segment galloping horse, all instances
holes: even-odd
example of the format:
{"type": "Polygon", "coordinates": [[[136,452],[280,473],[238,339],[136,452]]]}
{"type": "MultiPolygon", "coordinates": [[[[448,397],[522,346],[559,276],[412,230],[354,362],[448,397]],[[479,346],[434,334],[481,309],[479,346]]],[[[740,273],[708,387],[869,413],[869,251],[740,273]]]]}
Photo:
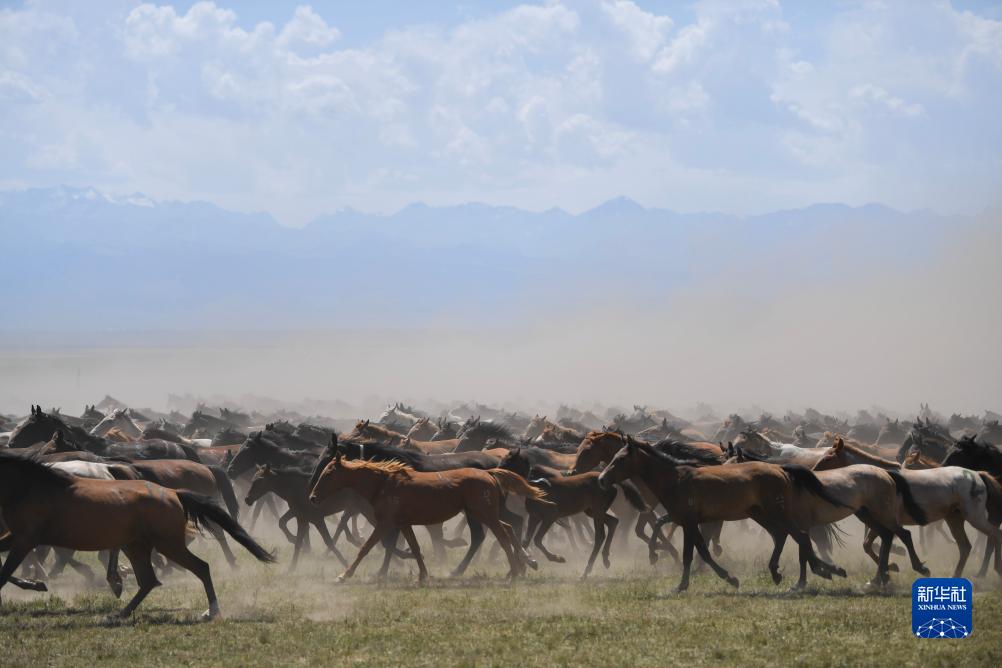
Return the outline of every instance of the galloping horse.
{"type": "Polygon", "coordinates": [[[339,449],[333,460],[324,468],[310,494],[311,502],[318,504],[341,488],[349,487],[371,502],[375,510],[376,524],[354,561],[338,580],[343,581],[351,577],[362,560],[380,539],[392,530],[397,528],[403,534],[418,563],[420,580],[424,581],[428,575],[412,526],[441,524],[461,512],[465,513],[471,529],[471,546],[479,546],[484,537],[483,525],[491,530],[508,557],[510,579],[519,576],[531,562],[515,537],[511,527],[500,519],[500,510],[504,503],[503,493],[510,492],[532,499],[544,499],[545,493],[516,474],[502,469],[483,470],[466,468],[424,474],[398,462],[342,461],[339,449]]]}
{"type": "Polygon", "coordinates": [[[699,529],[700,523],[752,519],[762,526],[774,540],[774,550],[768,566],[775,583],[783,580],[778,568],[779,556],[788,535],[792,535],[800,547],[801,563],[807,562],[815,574],[830,580],[832,574],[845,575],[844,571],[824,562],[815,555],[805,528],[798,524],[792,510],[798,491],[803,489],[836,506],[843,504],[829,495],[813,473],[803,467],[755,463],[694,467],[627,436],[626,444],[605,468],[598,479],[605,486],[627,479],[638,478],[656,493],[673,520],[684,528],[683,576],[675,591],[680,592],[688,588],[694,547],[719,577],[736,588],[740,583],[714,560],[699,529]]]}
{"type": "Polygon", "coordinates": [[[149,593],[159,584],[149,557],[154,549],[197,576],[202,582],[210,606],[202,618],[216,618],[220,612],[208,564],[189,551],[185,541],[188,522],[217,524],[259,560],[268,564],[274,560],[228,513],[208,498],[185,490],[173,490],[145,481],[111,481],[76,478],[20,455],[0,451],[0,503],[9,532],[0,539],[0,549],[10,550],[0,573],[0,589],[30,551],[39,545],[49,545],[77,550],[125,549],[140,588],[120,614],[124,617],[130,615],[149,593]]]}

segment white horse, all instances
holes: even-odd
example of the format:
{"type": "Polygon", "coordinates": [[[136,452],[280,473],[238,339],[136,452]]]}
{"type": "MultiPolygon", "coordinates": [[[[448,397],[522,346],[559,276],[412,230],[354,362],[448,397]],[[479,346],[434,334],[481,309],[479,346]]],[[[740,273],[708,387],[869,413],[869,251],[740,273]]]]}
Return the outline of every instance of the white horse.
{"type": "Polygon", "coordinates": [[[77,477],[104,480],[112,480],[133,479],[137,477],[130,474],[126,465],[74,460],[47,464],[51,468],[56,469],[77,477]]]}
{"type": "Polygon", "coordinates": [[[127,436],[136,440],[141,438],[143,430],[127,414],[125,409],[118,409],[108,415],[90,430],[90,434],[94,436],[103,437],[113,428],[116,428],[127,436]]]}
{"type": "MultiPolygon", "coordinates": [[[[960,553],[953,577],[961,577],[972,546],[966,534],[964,526],[965,521],[984,534],[995,547],[995,569],[1002,576],[1002,560],[998,551],[1002,546],[1002,531],[989,519],[989,515],[998,516],[1002,511],[1002,486],[989,474],[955,466],[950,466],[921,470],[903,469],[898,462],[882,459],[846,444],[840,438],[814,467],[815,471],[830,470],[854,464],[865,463],[897,471],[906,482],[918,507],[914,513],[906,507],[901,508],[900,525],[921,525],[945,519],[960,553]],[[914,517],[919,512],[923,517],[914,517]]],[[[863,547],[870,553],[876,535],[868,532],[863,547]]]]}
{"type": "Polygon", "coordinates": [[[386,408],[377,420],[383,424],[399,423],[405,425],[408,429],[412,427],[424,416],[405,412],[400,404],[394,404],[386,408]]]}
{"type": "Polygon", "coordinates": [[[750,453],[755,459],[781,465],[786,464],[800,465],[809,468],[813,468],[829,450],[825,448],[803,448],[798,446],[771,441],[755,430],[745,430],[738,435],[733,444],[736,448],[740,448],[750,453]]]}

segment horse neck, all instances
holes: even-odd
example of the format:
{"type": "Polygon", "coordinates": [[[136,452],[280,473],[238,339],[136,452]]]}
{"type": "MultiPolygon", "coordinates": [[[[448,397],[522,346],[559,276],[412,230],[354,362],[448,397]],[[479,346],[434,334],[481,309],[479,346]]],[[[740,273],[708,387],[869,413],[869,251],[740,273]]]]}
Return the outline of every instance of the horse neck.
{"type": "Polygon", "coordinates": [[[669,462],[658,460],[653,454],[640,451],[643,452],[642,459],[642,464],[639,468],[639,473],[638,477],[652,490],[663,489],[666,482],[673,483],[678,480],[678,473],[676,467],[669,462]]]}
{"type": "Polygon", "coordinates": [[[901,468],[899,463],[884,459],[861,450],[853,448],[845,451],[848,455],[849,464],[867,464],[888,470],[896,470],[901,468]]]}
{"type": "Polygon", "coordinates": [[[345,485],[372,503],[377,499],[383,487],[391,475],[385,472],[367,468],[358,468],[353,470],[345,485]]]}

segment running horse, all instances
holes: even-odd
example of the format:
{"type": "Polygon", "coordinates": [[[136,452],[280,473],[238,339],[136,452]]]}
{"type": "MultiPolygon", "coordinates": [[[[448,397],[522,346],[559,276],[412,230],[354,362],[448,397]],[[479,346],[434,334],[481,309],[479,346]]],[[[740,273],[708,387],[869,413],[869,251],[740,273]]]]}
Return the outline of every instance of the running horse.
{"type": "Polygon", "coordinates": [[[261,562],[270,563],[275,558],[253,539],[228,513],[209,498],[186,490],[172,490],[147,481],[114,481],[77,478],[49,467],[33,458],[0,451],[0,505],[9,530],[0,540],[0,550],[8,550],[9,554],[0,571],[0,590],[28,554],[40,544],[86,551],[123,548],[130,561],[140,589],[120,613],[123,618],[129,616],[155,587],[160,585],[152,566],[151,556],[153,549],[197,576],[202,583],[209,603],[202,619],[213,619],[221,614],[208,563],[189,551],[186,542],[188,522],[217,524],[261,562]]]}
{"type": "Polygon", "coordinates": [[[375,526],[353,562],[337,581],[342,582],[353,576],[359,564],[379,540],[396,528],[403,534],[418,564],[420,581],[427,580],[428,574],[412,525],[439,525],[461,512],[465,513],[471,529],[471,544],[479,546],[484,538],[484,525],[491,530],[507,556],[509,565],[508,579],[524,574],[526,565],[534,564],[525,553],[509,525],[499,518],[505,493],[510,492],[529,499],[540,500],[545,499],[545,492],[531,485],[522,477],[503,469],[484,470],[465,468],[423,474],[400,462],[343,461],[339,448],[334,458],[323,470],[309,494],[311,502],[318,505],[342,488],[351,488],[372,504],[375,511],[375,526]]]}

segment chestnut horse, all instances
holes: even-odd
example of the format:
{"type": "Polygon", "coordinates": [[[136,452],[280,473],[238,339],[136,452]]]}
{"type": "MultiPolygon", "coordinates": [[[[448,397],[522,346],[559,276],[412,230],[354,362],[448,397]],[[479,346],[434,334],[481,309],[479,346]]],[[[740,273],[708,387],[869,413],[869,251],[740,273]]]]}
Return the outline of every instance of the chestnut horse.
{"type": "Polygon", "coordinates": [[[125,549],[140,588],[120,614],[128,617],[150,592],[159,585],[150,558],[153,549],[197,576],[203,585],[210,606],[202,618],[216,618],[220,611],[208,564],[189,551],[186,544],[188,522],[217,524],[259,560],[268,564],[275,558],[261,546],[223,509],[207,497],[184,490],[172,490],[147,481],[113,481],[76,478],[32,459],[0,451],[0,503],[9,532],[0,539],[0,549],[10,550],[0,573],[0,589],[30,551],[41,544],[78,550],[125,549]]]}
{"type": "Polygon", "coordinates": [[[483,525],[490,529],[505,552],[509,563],[509,579],[524,573],[526,563],[532,565],[509,525],[501,520],[499,512],[504,503],[504,492],[511,492],[530,499],[543,500],[545,493],[516,474],[502,469],[485,470],[465,468],[423,474],[399,462],[343,461],[338,448],[337,454],[324,468],[310,494],[311,503],[319,504],[342,488],[352,488],[374,506],[376,523],[373,531],[361,548],[355,560],[337,580],[342,581],[352,577],[361,561],[381,538],[394,529],[398,529],[404,536],[419,566],[419,581],[424,581],[428,575],[412,526],[441,524],[461,512],[465,513],[471,529],[471,546],[479,546],[484,537],[483,525]]]}

